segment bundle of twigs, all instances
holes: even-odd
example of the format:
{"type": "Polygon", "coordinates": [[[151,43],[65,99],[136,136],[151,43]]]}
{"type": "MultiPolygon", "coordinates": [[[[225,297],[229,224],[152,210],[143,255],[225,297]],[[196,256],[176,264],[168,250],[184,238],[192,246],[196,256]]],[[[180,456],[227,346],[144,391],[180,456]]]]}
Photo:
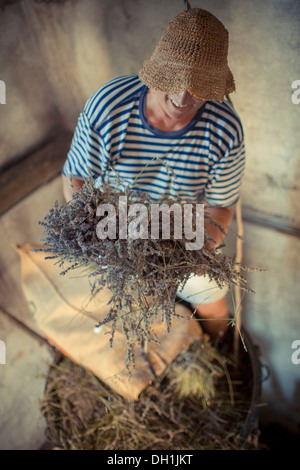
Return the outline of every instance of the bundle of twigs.
{"type": "MultiPolygon", "coordinates": [[[[111,345],[116,327],[120,324],[126,338],[128,351],[127,365],[134,362],[133,347],[138,343],[157,341],[151,329],[154,321],[164,321],[170,330],[172,318],[176,317],[175,302],[177,289],[182,288],[190,275],[196,273],[205,273],[210,279],[214,279],[219,285],[237,285],[241,288],[250,291],[246,280],[237,268],[235,261],[220,251],[205,247],[210,238],[204,230],[204,246],[199,250],[186,250],[187,240],[183,232],[181,238],[174,237],[175,221],[173,213],[170,213],[170,237],[166,239],[120,237],[117,229],[115,238],[98,239],[97,226],[100,220],[96,210],[100,205],[107,204],[116,209],[117,223],[120,196],[126,196],[128,207],[139,202],[149,208],[152,202],[145,192],[138,192],[128,187],[122,191],[114,189],[104,182],[99,190],[94,179],[90,177],[68,203],[56,203],[40,224],[44,227],[45,236],[42,240],[42,250],[47,254],[47,258],[57,259],[63,275],[77,268],[84,268],[91,285],[91,296],[97,295],[105,285],[114,294],[110,300],[111,310],[99,325],[106,324],[111,325],[111,345]]],[[[183,207],[183,203],[178,200],[163,199],[155,203],[171,205],[175,202],[183,207]]],[[[210,222],[214,222],[205,210],[204,219],[210,218],[210,222]]]]}

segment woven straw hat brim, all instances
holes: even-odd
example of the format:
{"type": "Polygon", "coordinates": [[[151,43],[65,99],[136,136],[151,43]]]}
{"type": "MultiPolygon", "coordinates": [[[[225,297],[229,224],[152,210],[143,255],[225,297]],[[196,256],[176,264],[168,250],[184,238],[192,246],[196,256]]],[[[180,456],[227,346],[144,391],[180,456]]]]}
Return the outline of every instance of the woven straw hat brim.
{"type": "Polygon", "coordinates": [[[144,62],[143,68],[139,71],[139,79],[149,88],[171,94],[176,94],[186,90],[197,99],[223,101],[225,96],[235,91],[235,85],[233,75],[231,71],[227,65],[224,66],[224,70],[216,74],[210,69],[206,70],[203,68],[197,70],[193,67],[176,63],[157,64],[150,58],[144,62]]]}
{"type": "Polygon", "coordinates": [[[193,96],[199,99],[223,101],[224,96],[235,90],[234,79],[227,62],[228,48],[228,32],[224,26],[216,17],[206,10],[194,8],[182,12],[173,19],[166,28],[151,57],[145,61],[142,69],[139,74],[140,80],[150,88],[163,91],[167,93],[178,93],[187,89],[193,96]]]}

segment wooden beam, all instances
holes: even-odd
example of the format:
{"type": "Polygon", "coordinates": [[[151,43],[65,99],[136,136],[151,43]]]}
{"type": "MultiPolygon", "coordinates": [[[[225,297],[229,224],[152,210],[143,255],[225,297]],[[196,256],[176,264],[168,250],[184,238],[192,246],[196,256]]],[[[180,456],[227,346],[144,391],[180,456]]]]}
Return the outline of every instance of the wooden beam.
{"type": "Polygon", "coordinates": [[[37,151],[24,158],[5,170],[0,175],[0,215],[8,210],[13,206],[40,186],[46,183],[60,174],[62,167],[67,156],[72,138],[72,134],[68,131],[63,131],[49,142],[44,145],[37,151]]]}
{"type": "Polygon", "coordinates": [[[243,221],[252,224],[260,226],[296,237],[300,238],[300,229],[297,225],[282,217],[275,215],[262,212],[246,206],[243,206],[243,221]]]}

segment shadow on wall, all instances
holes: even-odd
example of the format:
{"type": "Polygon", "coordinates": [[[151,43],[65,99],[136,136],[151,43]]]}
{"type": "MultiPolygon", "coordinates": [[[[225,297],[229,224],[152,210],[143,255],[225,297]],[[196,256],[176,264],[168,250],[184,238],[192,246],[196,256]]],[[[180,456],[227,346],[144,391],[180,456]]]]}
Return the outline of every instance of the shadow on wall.
{"type": "Polygon", "coordinates": [[[151,53],[167,22],[184,7],[184,0],[154,1],[116,0],[112,2],[108,0],[87,0],[83,2],[76,0],[54,1],[32,0],[2,1],[0,5],[7,6],[1,11],[0,22],[0,43],[1,79],[6,85],[7,102],[5,106],[5,120],[0,127],[0,137],[2,148],[0,165],[21,158],[46,139],[53,130],[64,127],[73,131],[80,113],[86,101],[100,86],[116,76],[137,73],[143,62],[151,53]],[[14,128],[19,127],[18,139],[15,138],[14,128]]]}
{"type": "Polygon", "coordinates": [[[106,21],[102,23],[103,31],[103,35],[109,46],[109,52],[111,60],[111,69],[114,76],[138,73],[143,63],[152,53],[165,28],[166,24],[176,15],[185,8],[183,0],[167,1],[163,2],[156,0],[151,2],[143,0],[136,2],[136,0],[128,0],[125,2],[107,2],[103,9],[106,21]]]}
{"type": "Polygon", "coordinates": [[[295,400],[295,394],[300,378],[300,364],[293,364],[292,357],[293,352],[292,345],[293,341],[299,337],[299,297],[298,293],[299,279],[299,239],[294,236],[285,234],[269,228],[245,223],[244,265],[248,266],[263,267],[267,271],[263,273],[248,273],[249,286],[254,290],[256,294],[246,294],[243,307],[243,322],[250,333],[255,344],[259,345],[262,361],[269,368],[270,376],[262,383],[263,399],[269,404],[261,410],[263,417],[268,419],[273,418],[284,423],[288,420],[290,427],[296,427],[300,420],[300,411],[295,400]]]}

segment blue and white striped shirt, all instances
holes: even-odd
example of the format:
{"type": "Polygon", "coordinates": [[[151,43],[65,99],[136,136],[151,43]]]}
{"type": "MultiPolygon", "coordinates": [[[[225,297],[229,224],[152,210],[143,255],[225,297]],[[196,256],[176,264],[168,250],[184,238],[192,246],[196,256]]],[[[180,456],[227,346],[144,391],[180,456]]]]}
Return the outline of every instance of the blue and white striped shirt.
{"type": "Polygon", "coordinates": [[[243,129],[238,116],[229,102],[208,101],[198,111],[194,119],[184,128],[177,131],[167,132],[152,128],[145,115],[145,100],[147,87],[141,83],[138,77],[134,75],[115,78],[103,86],[90,97],[79,117],[69,152],[63,168],[63,175],[71,175],[78,179],[86,179],[91,171],[94,177],[108,182],[116,187],[117,173],[119,181],[131,184],[133,189],[147,191],[153,200],[158,200],[162,195],[179,198],[183,201],[192,202],[205,202],[213,206],[228,207],[234,205],[237,201],[245,164],[243,129]]]}

